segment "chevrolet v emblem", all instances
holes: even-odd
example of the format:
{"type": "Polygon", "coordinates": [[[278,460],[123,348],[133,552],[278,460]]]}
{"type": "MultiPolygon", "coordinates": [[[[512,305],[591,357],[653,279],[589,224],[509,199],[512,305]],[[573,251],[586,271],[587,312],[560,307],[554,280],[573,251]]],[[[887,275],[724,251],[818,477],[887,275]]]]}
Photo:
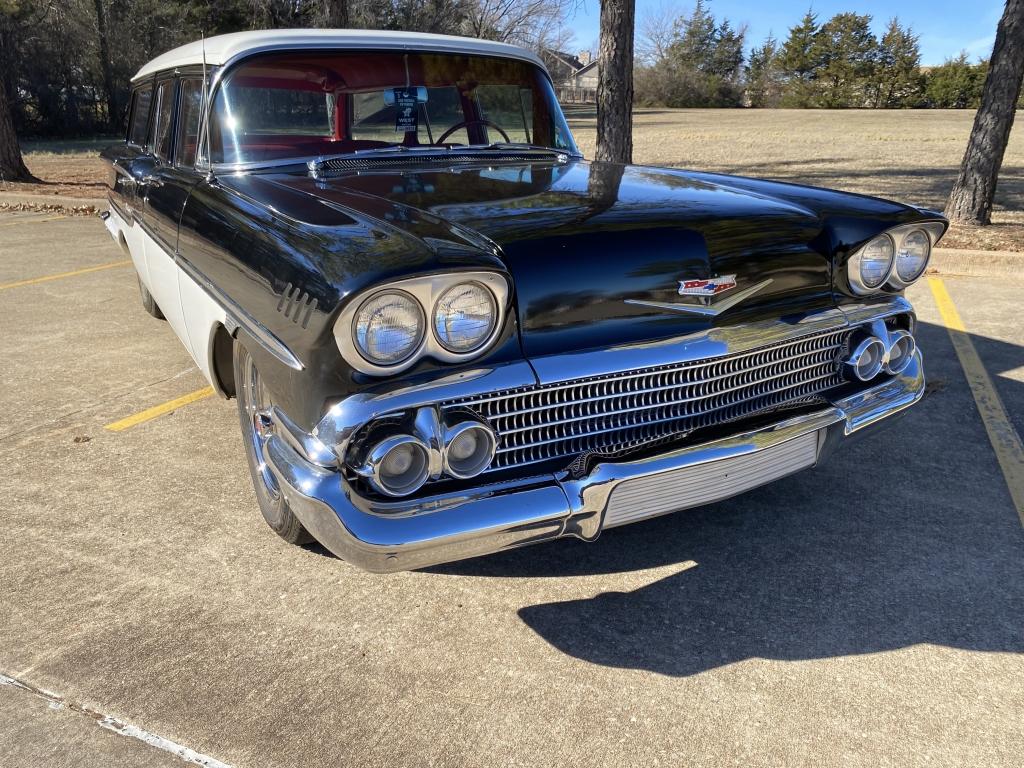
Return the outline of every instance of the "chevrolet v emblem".
{"type": "Polygon", "coordinates": [[[707,279],[692,279],[679,281],[678,294],[683,295],[714,296],[732,289],[736,287],[736,275],[727,275],[722,277],[707,279]]]}
{"type": "Polygon", "coordinates": [[[676,312],[695,314],[714,317],[733,307],[760,291],[773,282],[773,279],[767,279],[713,304],[711,302],[713,296],[736,287],[735,275],[704,280],[685,280],[679,282],[679,294],[688,296],[693,295],[704,297],[704,304],[682,304],[632,299],[624,300],[627,304],[651,307],[676,312]]]}

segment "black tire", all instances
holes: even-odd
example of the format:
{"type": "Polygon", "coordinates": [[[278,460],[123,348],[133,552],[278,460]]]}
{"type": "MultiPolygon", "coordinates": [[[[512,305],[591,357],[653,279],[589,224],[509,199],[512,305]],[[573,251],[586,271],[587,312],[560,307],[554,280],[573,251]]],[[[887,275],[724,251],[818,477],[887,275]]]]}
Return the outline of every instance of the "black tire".
{"type": "Polygon", "coordinates": [[[298,545],[310,543],[313,539],[289,507],[277,484],[276,478],[264,464],[262,456],[262,445],[273,429],[269,416],[267,412],[271,404],[270,396],[249,353],[242,344],[234,340],[234,372],[239,418],[247,460],[261,514],[271,529],[287,542],[298,545]]]}
{"type": "Polygon", "coordinates": [[[152,295],[141,281],[137,275],[137,280],[141,296],[142,305],[146,312],[156,319],[163,320],[166,318],[152,295]]]}

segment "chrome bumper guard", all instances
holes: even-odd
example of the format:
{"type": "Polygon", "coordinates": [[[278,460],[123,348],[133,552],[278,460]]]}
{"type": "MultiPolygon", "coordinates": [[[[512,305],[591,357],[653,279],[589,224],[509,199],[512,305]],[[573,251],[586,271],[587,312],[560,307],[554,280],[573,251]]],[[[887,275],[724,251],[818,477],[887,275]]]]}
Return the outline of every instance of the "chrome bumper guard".
{"type": "Polygon", "coordinates": [[[264,445],[264,455],[290,505],[307,529],[329,550],[343,559],[372,572],[410,570],[568,536],[592,541],[606,528],[724,499],[821,462],[839,443],[918,402],[924,395],[925,385],[921,355],[917,351],[911,364],[899,375],[812,413],[786,419],[764,428],[638,460],[599,463],[582,479],[546,475],[524,482],[487,485],[459,494],[434,497],[405,511],[376,512],[344,482],[337,470],[314,464],[299,454],[297,441],[274,435],[264,445]],[[698,486],[702,493],[684,492],[698,486]]]}

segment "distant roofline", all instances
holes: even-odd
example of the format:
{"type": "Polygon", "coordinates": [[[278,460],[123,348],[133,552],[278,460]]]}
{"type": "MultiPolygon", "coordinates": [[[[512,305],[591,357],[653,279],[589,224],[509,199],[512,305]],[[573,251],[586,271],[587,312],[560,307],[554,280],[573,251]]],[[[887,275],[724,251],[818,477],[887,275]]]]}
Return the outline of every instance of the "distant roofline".
{"type": "Polygon", "coordinates": [[[205,46],[205,63],[211,67],[222,66],[247,55],[278,51],[294,51],[331,48],[346,50],[407,50],[485,55],[516,58],[534,64],[546,72],[545,64],[536,53],[514,45],[481,39],[424,33],[398,32],[366,30],[273,29],[224,34],[197,41],[173,49],[144,64],[131,80],[135,82],[162,71],[203,64],[205,46]]]}

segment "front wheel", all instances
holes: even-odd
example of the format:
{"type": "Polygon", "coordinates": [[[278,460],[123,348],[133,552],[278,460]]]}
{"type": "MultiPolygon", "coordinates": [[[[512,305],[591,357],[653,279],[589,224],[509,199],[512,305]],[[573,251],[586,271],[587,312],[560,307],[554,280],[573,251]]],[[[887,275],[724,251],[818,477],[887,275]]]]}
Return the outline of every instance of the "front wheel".
{"type": "Polygon", "coordinates": [[[313,542],[312,538],[292,511],[278,485],[276,478],[263,460],[263,446],[273,432],[273,424],[270,413],[272,402],[270,396],[250,355],[243,345],[235,339],[234,346],[234,373],[239,417],[246,455],[258,503],[264,518],[269,526],[282,538],[292,544],[302,544],[313,542]]]}

